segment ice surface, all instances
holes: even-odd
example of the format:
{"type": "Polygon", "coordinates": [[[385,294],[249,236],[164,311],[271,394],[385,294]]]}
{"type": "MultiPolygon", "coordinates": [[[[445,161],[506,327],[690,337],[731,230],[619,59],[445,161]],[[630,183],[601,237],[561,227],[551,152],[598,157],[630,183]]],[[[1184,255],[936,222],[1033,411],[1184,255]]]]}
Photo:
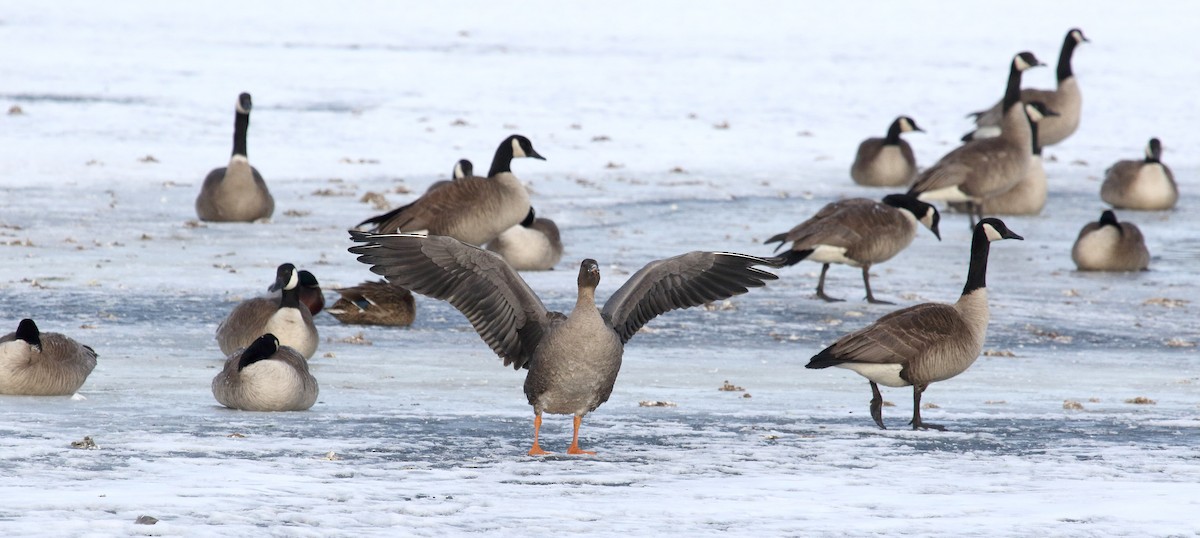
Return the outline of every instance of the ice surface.
{"type": "MultiPolygon", "coordinates": [[[[1026,2],[910,2],[399,3],[381,2],[12,3],[0,13],[0,105],[24,110],[0,119],[0,334],[26,316],[97,348],[100,363],[77,398],[0,397],[0,533],[7,535],[323,536],[416,535],[766,536],[770,535],[1155,536],[1200,534],[1200,381],[1196,290],[1200,108],[1194,105],[1200,63],[1193,5],[1161,2],[1026,2]],[[532,428],[519,374],[506,369],[448,304],[418,299],[418,322],[409,329],[344,326],[318,315],[322,344],[313,363],[322,397],[309,413],[257,414],[221,409],[208,389],[221,360],[212,332],[236,300],[264,292],[280,262],[311,269],[328,289],[374,277],[347,252],[346,228],[378,212],[359,198],[371,191],[403,204],[465,157],[485,170],[497,143],[512,131],[526,134],[548,161],[515,161],[539,211],[562,227],[567,253],[558,271],[525,275],[552,308],[570,308],[578,259],[596,257],[603,267],[602,299],[648,260],[699,248],[768,254],[761,242],[839,197],[886,194],[853,185],[847,174],[855,147],[865,136],[881,136],[896,114],[912,115],[929,133],[910,136],[921,165],[934,163],[970,127],[963,116],[998,99],[1011,54],[1027,48],[1052,65],[1065,30],[1077,25],[1090,37],[1074,61],[1085,101],[1080,132],[1046,152],[1051,198],[1043,216],[1005,219],[1027,241],[997,243],[992,252],[990,349],[968,372],[928,389],[924,416],[950,432],[907,432],[911,392],[885,389],[887,432],[875,429],[867,413],[868,385],[848,370],[804,370],[808,358],[839,336],[903,305],[955,299],[965,276],[969,235],[963,215],[944,214],[942,243],[925,232],[899,257],[873,269],[875,292],[898,307],[865,305],[858,270],[835,266],[826,288],[847,303],[815,301],[816,263],[780,270],[782,279],[713,311],[696,309],[663,315],[632,340],[612,399],[584,420],[582,444],[598,456],[526,458],[532,428]],[[1100,214],[1099,179],[1112,161],[1138,157],[1150,136],[1161,137],[1183,194],[1175,212],[1118,212],[1144,230],[1152,254],[1151,271],[1130,276],[1074,273],[1068,250],[1080,227],[1100,214]],[[229,157],[234,101],[241,90],[254,95],[248,153],[276,196],[276,217],[265,224],[191,224],[200,180],[229,157]],[[669,400],[676,407],[638,407],[642,400],[669,400]],[[153,527],[133,524],[141,514],[160,519],[153,527]],[[69,447],[92,436],[96,450],[69,447]],[[717,391],[726,380],[745,391],[717,391]]],[[[544,428],[544,447],[561,452],[570,440],[570,420],[553,415],[544,428]]],[[[1026,85],[1050,87],[1054,68],[1029,71],[1026,85]]]]}

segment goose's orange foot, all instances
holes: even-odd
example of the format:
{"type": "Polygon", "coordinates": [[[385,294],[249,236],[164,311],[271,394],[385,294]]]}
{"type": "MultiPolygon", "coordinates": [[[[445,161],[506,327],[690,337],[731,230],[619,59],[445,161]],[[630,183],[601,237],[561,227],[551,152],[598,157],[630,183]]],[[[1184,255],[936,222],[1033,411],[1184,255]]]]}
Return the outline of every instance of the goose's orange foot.
{"type": "Polygon", "coordinates": [[[577,445],[573,445],[567,449],[567,453],[574,455],[594,455],[597,453],[594,451],[588,451],[580,449],[577,445]]]}
{"type": "Polygon", "coordinates": [[[550,455],[554,453],[546,451],[539,446],[535,444],[528,452],[528,456],[541,456],[550,455]]]}

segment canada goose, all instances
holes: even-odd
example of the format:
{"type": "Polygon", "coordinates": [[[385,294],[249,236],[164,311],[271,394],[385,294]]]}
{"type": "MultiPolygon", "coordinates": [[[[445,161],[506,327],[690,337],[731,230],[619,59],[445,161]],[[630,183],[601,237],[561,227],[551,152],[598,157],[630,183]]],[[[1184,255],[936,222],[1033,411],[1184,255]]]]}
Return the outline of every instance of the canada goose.
{"type": "Polygon", "coordinates": [[[293,348],[306,359],[312,357],[318,347],[319,337],[308,307],[301,308],[298,274],[293,264],[285,263],[278,267],[275,283],[271,287],[271,291],[282,290],[280,297],[258,297],[241,301],[217,328],[216,337],[221,351],[227,356],[244,347],[248,346],[266,332],[278,336],[283,345],[293,348]]]}
{"type": "Polygon", "coordinates": [[[582,261],[578,275],[578,298],[570,315],[549,311],[516,271],[497,255],[448,237],[416,234],[373,234],[351,231],[354,241],[366,243],[348,249],[375,272],[414,292],[448,301],[465,315],[482,338],[508,366],[529,368],[523,388],[534,411],[534,440],[529,455],[547,454],[538,444],[542,413],[574,414],[574,434],[568,454],[588,453],[578,447],[578,432],[583,416],[608,400],[620,367],[625,343],[647,322],[666,311],[695,306],[739,294],[778,277],[753,266],[777,265],[777,261],[739,254],[697,251],[650,263],[637,272],[609,298],[602,310],[596,308],[595,292],[601,278],[598,263],[590,258],[582,261]]]}
{"type": "Polygon", "coordinates": [[[518,270],[540,271],[551,270],[562,259],[563,247],[558,227],[552,220],[535,216],[532,206],[525,220],[505,231],[487,244],[486,248],[501,255],[509,265],[518,270]]]}
{"type": "Polygon", "coordinates": [[[16,331],[0,337],[0,394],[13,395],[72,395],[79,389],[96,366],[97,354],[93,349],[59,333],[41,333],[32,319],[22,319],[16,331]]]}
{"type": "Polygon", "coordinates": [[[465,177],[427,193],[408,205],[363,221],[358,226],[372,224],[372,232],[413,232],[424,231],[432,234],[450,236],[474,245],[483,245],[525,218],[530,208],[529,198],[525,187],[511,171],[511,162],[513,158],[526,157],[544,160],[533,148],[531,142],[522,135],[511,135],[502,142],[497,149],[487,178],[465,177]]]}
{"type": "Polygon", "coordinates": [[[257,338],[247,347],[227,357],[223,370],[216,375],[212,382],[212,393],[219,403],[229,408],[250,411],[298,411],[310,409],[318,398],[319,388],[316,378],[310,373],[307,362],[297,351],[287,346],[281,346],[275,335],[268,333],[257,338]]]}
{"type": "Polygon", "coordinates": [[[1172,172],[1168,166],[1161,162],[1162,147],[1158,138],[1151,138],[1145,150],[1145,158],[1141,160],[1126,160],[1118,161],[1107,170],[1101,189],[1101,197],[1103,201],[1118,209],[1155,210],[1173,209],[1178,200],[1178,189],[1172,172]]]}
{"type": "Polygon", "coordinates": [[[452,171],[451,179],[435,181],[426,189],[426,194],[432,191],[449,184],[454,181],[473,176],[473,166],[472,162],[466,159],[462,159],[457,161],[452,171]]]}
{"type": "Polygon", "coordinates": [[[1090,222],[1082,228],[1072,248],[1072,258],[1079,271],[1138,271],[1147,269],[1150,256],[1140,229],[1135,224],[1118,221],[1113,211],[1107,210],[1102,213],[1098,222],[1090,222]]]}
{"type": "Polygon", "coordinates": [[[792,242],[790,249],[781,256],[785,265],[792,265],[806,259],[823,264],[816,296],[830,302],[842,300],[827,296],[824,291],[825,276],[832,262],[861,268],[867,300],[872,303],[892,304],[873,297],[869,281],[869,270],[872,265],[889,260],[909,245],[916,236],[918,222],[926,226],[940,239],[938,227],[940,216],[936,208],[910,195],[895,194],[884,197],[882,203],[862,198],[849,199],[827,204],[817,214],[786,232],[771,237],[764,244],[779,242],[779,249],[787,242],[792,242]]]}
{"type": "Polygon", "coordinates": [[[900,116],[892,122],[885,138],[868,138],[859,145],[851,170],[851,176],[856,184],[870,186],[901,186],[909,184],[918,171],[912,149],[908,142],[900,138],[901,133],[914,131],[923,132],[912,119],[906,116],[900,116]]]}
{"type": "Polygon", "coordinates": [[[207,175],[195,203],[196,212],[201,221],[248,222],[271,217],[274,209],[274,201],[260,173],[249,163],[247,155],[247,133],[250,112],[252,107],[250,93],[241,93],[236,106],[234,138],[232,156],[227,167],[216,168],[207,175]]]}
{"type": "MultiPolygon", "coordinates": [[[[1068,31],[1062,45],[1057,67],[1057,88],[1053,90],[1023,89],[1020,94],[1020,100],[1026,103],[1037,101],[1043,102],[1048,107],[1058,112],[1058,116],[1049,118],[1041,125],[1038,142],[1042,146],[1050,146],[1062,141],[1075,132],[1080,122],[1082,100],[1078,82],[1072,70],[1071,62],[1074,50],[1078,44],[1089,41],[1080,29],[1075,28],[1068,31]]],[[[978,129],[963,137],[964,141],[980,137],[995,136],[1002,123],[1002,105],[998,103],[988,110],[969,114],[974,117],[978,129]]]]}
{"type": "MultiPolygon", "coordinates": [[[[1043,103],[1035,101],[1024,104],[1030,123],[1032,150],[1031,158],[1025,175],[1014,187],[1000,194],[985,199],[981,205],[980,211],[985,214],[1002,215],[1039,215],[1045,205],[1048,192],[1048,185],[1042,158],[1042,148],[1037,140],[1040,124],[1045,118],[1058,116],[1057,112],[1046,107],[1043,103]]],[[[957,209],[961,204],[955,203],[953,204],[957,209]]]]}
{"type": "Polygon", "coordinates": [[[924,200],[941,200],[949,202],[967,202],[972,211],[971,222],[973,226],[979,204],[985,199],[1010,189],[1023,177],[1028,168],[1032,152],[1031,137],[1028,117],[1018,98],[1022,71],[1041,64],[1031,52],[1021,52],[1013,58],[1008,79],[1008,84],[1002,104],[1004,108],[1003,131],[999,137],[971,141],[953,150],[944,156],[933,166],[922,172],[909,190],[909,194],[915,195],[924,200]]]}
{"type": "Polygon", "coordinates": [[[343,323],[350,324],[397,326],[410,326],[415,318],[415,304],[411,292],[399,286],[381,280],[364,282],[349,288],[335,289],[342,296],[326,311],[343,323]]]}
{"type": "MultiPolygon", "coordinates": [[[[300,302],[306,305],[312,315],[314,316],[324,309],[325,302],[325,298],[316,277],[310,272],[306,270],[302,270],[298,272],[299,283],[298,292],[300,302]]],[[[276,287],[273,283],[268,289],[269,293],[267,296],[278,302],[282,294],[282,290],[276,287]]]]}
{"type": "Polygon", "coordinates": [[[913,429],[945,429],[941,426],[923,422],[920,415],[920,397],[929,384],[955,377],[972,365],[982,350],[989,318],[986,287],[986,273],[990,242],[1003,239],[1022,239],[996,218],[984,218],[975,226],[971,247],[971,257],[966,283],[961,296],[955,304],[924,303],[889,313],[870,325],[844,336],[812,358],[806,367],[815,369],[836,366],[849,369],[869,379],[873,395],[870,407],[871,416],[881,429],[886,429],[881,416],[882,400],[878,384],[894,387],[913,386],[913,429]]]}

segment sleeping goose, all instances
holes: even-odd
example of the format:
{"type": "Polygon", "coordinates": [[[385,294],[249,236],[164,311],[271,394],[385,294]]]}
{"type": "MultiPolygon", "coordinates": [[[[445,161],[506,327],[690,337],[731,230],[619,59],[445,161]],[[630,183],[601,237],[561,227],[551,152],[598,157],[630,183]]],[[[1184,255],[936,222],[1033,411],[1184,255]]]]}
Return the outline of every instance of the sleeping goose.
{"type": "Polygon", "coordinates": [[[528,193],[522,183],[511,171],[511,161],[515,158],[527,157],[544,160],[533,148],[531,143],[525,136],[513,135],[503,141],[497,149],[487,177],[465,177],[428,192],[410,204],[361,222],[358,226],[371,225],[372,232],[422,232],[453,237],[473,245],[483,245],[525,218],[530,208],[528,193]]]}
{"type": "Polygon", "coordinates": [[[1143,235],[1135,224],[1118,221],[1113,211],[1107,210],[1102,213],[1098,222],[1090,222],[1082,228],[1072,248],[1072,258],[1079,271],[1139,271],[1148,269],[1150,255],[1146,246],[1143,235]]]}
{"type": "Polygon", "coordinates": [[[1032,153],[1028,168],[1022,179],[1012,188],[1000,194],[985,199],[981,205],[981,212],[985,214],[1000,215],[1039,215],[1045,205],[1048,192],[1048,185],[1042,158],[1042,148],[1037,140],[1041,122],[1047,118],[1058,116],[1057,112],[1046,107],[1043,103],[1035,101],[1024,104],[1030,122],[1032,153]]]}
{"type": "Polygon", "coordinates": [[[250,93],[241,93],[236,106],[234,138],[232,156],[227,166],[214,169],[207,175],[195,203],[197,215],[202,221],[248,222],[271,217],[274,209],[274,201],[260,173],[249,163],[247,155],[247,134],[250,111],[252,107],[250,93]]]}
{"type": "Polygon", "coordinates": [[[869,282],[869,270],[872,265],[889,260],[909,245],[915,239],[918,222],[927,227],[940,239],[938,227],[940,217],[936,208],[909,195],[894,194],[884,197],[882,203],[862,198],[849,199],[831,203],[823,207],[817,214],[786,232],[771,237],[764,244],[779,242],[781,247],[789,241],[793,244],[781,257],[786,265],[793,265],[805,259],[823,264],[816,292],[817,297],[830,302],[842,300],[827,296],[824,291],[825,276],[832,262],[861,268],[867,300],[872,303],[892,304],[874,297],[869,282]]]}
{"type": "Polygon", "coordinates": [[[1013,187],[1027,171],[1032,150],[1029,122],[1025,109],[1018,98],[1022,72],[1034,66],[1042,65],[1032,53],[1022,52],[1013,57],[1006,90],[1002,103],[1004,108],[1003,131],[999,137],[971,141],[953,150],[941,158],[936,164],[922,172],[909,190],[909,194],[915,195],[924,200],[941,200],[949,202],[967,202],[972,212],[971,221],[973,226],[980,204],[984,199],[1001,193],[1013,187]]]}
{"type": "Polygon", "coordinates": [[[452,171],[451,179],[445,179],[433,182],[426,190],[426,194],[451,183],[465,178],[473,176],[473,166],[472,162],[466,159],[460,159],[455,165],[452,171]]]}
{"type": "Polygon", "coordinates": [[[59,333],[41,333],[32,319],[22,319],[16,331],[0,337],[0,394],[13,395],[72,395],[79,389],[96,366],[97,355],[93,349],[59,333]]]}
{"type": "Polygon", "coordinates": [[[487,249],[501,255],[509,265],[520,271],[541,271],[552,270],[563,256],[563,247],[558,227],[552,220],[535,216],[532,206],[526,219],[505,231],[486,245],[487,249]]]}
{"type": "Polygon", "coordinates": [[[410,326],[415,318],[415,303],[411,292],[399,286],[381,280],[379,281],[366,281],[349,288],[335,289],[341,297],[326,311],[343,323],[350,324],[396,326],[410,326]]]}
{"type": "Polygon", "coordinates": [[[257,297],[243,301],[237,305],[217,328],[216,338],[222,352],[227,356],[252,343],[264,334],[271,333],[277,336],[283,345],[293,348],[306,359],[311,358],[316,351],[319,339],[310,310],[299,299],[299,278],[294,264],[286,263],[278,267],[275,283],[271,287],[271,291],[282,290],[279,297],[257,297]]]}
{"type": "Polygon", "coordinates": [[[881,416],[882,400],[878,384],[894,387],[913,386],[913,429],[945,429],[941,426],[921,421],[920,404],[922,394],[929,384],[955,377],[972,365],[982,350],[989,318],[986,284],[986,269],[991,242],[1004,239],[1024,239],[1011,231],[997,218],[984,218],[974,228],[967,279],[961,296],[955,304],[924,303],[889,313],[870,325],[844,336],[812,358],[806,367],[815,369],[836,366],[852,370],[868,379],[873,395],[870,406],[871,416],[881,429],[886,429],[881,416]]]}
{"type": "MultiPolygon", "coordinates": [[[[1027,103],[1038,101],[1058,112],[1058,116],[1047,119],[1040,128],[1038,143],[1043,147],[1059,143],[1075,132],[1080,122],[1082,100],[1078,82],[1073,72],[1071,62],[1076,46],[1081,43],[1089,41],[1080,29],[1075,28],[1068,31],[1063,41],[1057,67],[1057,86],[1055,90],[1023,89],[1020,94],[1020,101],[1027,103]]],[[[998,103],[989,110],[969,114],[974,117],[978,129],[963,137],[963,141],[997,135],[1002,122],[1002,105],[998,103]]]]}
{"type": "Polygon", "coordinates": [[[892,187],[908,185],[917,173],[916,161],[911,147],[908,142],[900,138],[901,133],[917,131],[923,132],[912,119],[906,116],[900,116],[892,122],[885,138],[869,138],[860,143],[850,174],[856,184],[868,186],[888,186],[892,187]]]}
{"type": "Polygon", "coordinates": [[[1151,138],[1145,150],[1145,158],[1141,160],[1120,160],[1107,170],[1101,189],[1101,197],[1103,201],[1119,209],[1154,210],[1172,209],[1178,201],[1178,188],[1170,168],[1161,161],[1162,147],[1158,138],[1151,138]]]}
{"type": "Polygon", "coordinates": [[[534,439],[529,455],[547,454],[538,443],[542,413],[574,415],[574,433],[568,454],[590,453],[578,448],[578,434],[582,418],[609,398],[621,364],[624,346],[641,327],[659,314],[737,295],[778,277],[753,266],[776,265],[777,261],[739,254],[698,251],[652,262],[631,276],[608,300],[602,309],[596,309],[595,293],[601,277],[597,261],[585,258],[578,273],[578,299],[569,315],[548,310],[521,277],[497,255],[448,237],[417,234],[373,234],[351,231],[354,241],[365,243],[348,249],[375,272],[413,292],[448,301],[465,315],[482,338],[509,366],[529,369],[523,388],[534,411],[534,439]]]}
{"type": "Polygon", "coordinates": [[[307,362],[297,351],[289,347],[280,345],[279,340],[272,334],[268,333],[259,337],[247,347],[228,357],[223,368],[212,381],[212,393],[219,403],[229,408],[250,411],[298,411],[312,408],[318,396],[319,388],[316,378],[310,373],[307,362]]]}

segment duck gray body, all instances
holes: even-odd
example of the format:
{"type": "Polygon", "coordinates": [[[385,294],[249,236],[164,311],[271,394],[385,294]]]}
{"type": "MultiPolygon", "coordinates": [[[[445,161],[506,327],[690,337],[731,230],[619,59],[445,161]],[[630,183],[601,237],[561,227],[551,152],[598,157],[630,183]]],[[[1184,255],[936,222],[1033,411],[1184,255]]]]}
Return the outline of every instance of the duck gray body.
{"type": "Polygon", "coordinates": [[[319,394],[319,386],[314,376],[310,373],[306,359],[293,349],[279,344],[279,340],[272,334],[268,333],[261,336],[247,347],[228,357],[221,372],[212,381],[212,391],[215,399],[226,407],[249,411],[297,411],[312,408],[319,394]]]}
{"type": "Polygon", "coordinates": [[[486,248],[501,255],[509,265],[520,271],[543,271],[553,269],[563,256],[563,245],[558,227],[552,220],[535,216],[532,207],[525,220],[507,230],[487,244],[486,248]]]}
{"type": "Polygon", "coordinates": [[[1151,138],[1145,150],[1145,158],[1141,160],[1123,160],[1116,163],[1107,170],[1101,188],[1101,197],[1103,201],[1118,209],[1159,210],[1171,209],[1176,205],[1179,196],[1178,189],[1171,169],[1161,161],[1162,146],[1158,138],[1151,138]]]}
{"type": "Polygon", "coordinates": [[[896,187],[910,184],[918,171],[913,151],[908,142],[899,137],[903,132],[922,131],[910,117],[902,116],[895,119],[890,126],[886,138],[869,138],[860,143],[850,173],[855,183],[867,186],[887,186],[896,187]]]}
{"type": "Polygon", "coordinates": [[[495,155],[488,177],[469,176],[458,179],[429,191],[410,204],[364,221],[358,226],[371,225],[372,232],[421,232],[452,237],[473,245],[483,245],[523,220],[530,210],[528,193],[521,181],[511,172],[511,162],[513,158],[527,157],[544,160],[533,148],[528,139],[519,135],[512,135],[500,144],[495,155]]]}
{"type": "Polygon", "coordinates": [[[250,94],[244,93],[239,96],[236,110],[233,152],[228,165],[211,171],[206,177],[195,203],[198,219],[205,221],[230,222],[247,222],[271,217],[274,209],[274,201],[261,175],[248,161],[246,140],[251,106],[250,94]]]}
{"type": "Polygon", "coordinates": [[[59,333],[44,333],[39,331],[33,320],[25,319],[19,323],[17,330],[0,337],[0,394],[15,395],[72,395],[79,389],[96,366],[97,355],[93,349],[59,333]]]}
{"type": "Polygon", "coordinates": [[[366,281],[349,288],[336,289],[341,296],[327,311],[342,323],[353,324],[395,326],[410,326],[415,318],[415,302],[411,292],[397,285],[381,281],[366,281]]]}
{"type": "Polygon", "coordinates": [[[222,352],[228,356],[249,345],[267,332],[277,336],[282,344],[296,350],[305,358],[311,358],[317,349],[319,338],[309,308],[299,301],[299,279],[295,267],[291,264],[283,264],[277,270],[276,282],[271,288],[282,290],[280,297],[257,297],[240,302],[217,328],[216,339],[222,352]]]}
{"type": "Polygon", "coordinates": [[[620,368],[624,345],[646,322],[667,311],[694,306],[740,294],[777,277],[754,266],[777,265],[777,261],[738,254],[714,252],[694,252],[652,262],[631,276],[599,310],[595,305],[595,291],[600,279],[599,266],[594,260],[584,260],[579,268],[577,302],[569,315],[548,310],[515,270],[495,254],[448,237],[413,234],[375,234],[351,232],[355,241],[366,243],[349,249],[375,272],[414,292],[448,301],[465,315],[480,336],[509,366],[529,369],[525,384],[526,395],[535,412],[534,454],[544,454],[537,442],[542,412],[574,415],[575,433],[569,453],[584,453],[578,447],[578,430],[582,417],[608,399],[620,368]]]}
{"type": "Polygon", "coordinates": [[[920,396],[929,384],[954,377],[969,368],[981,352],[989,319],[986,284],[986,269],[990,242],[1002,239],[1022,239],[996,218],[984,218],[974,229],[967,281],[960,299],[953,305],[933,303],[920,304],[885,315],[872,324],[844,336],[812,358],[806,368],[823,368],[836,366],[852,370],[869,379],[872,390],[871,415],[880,428],[885,428],[881,415],[882,399],[877,384],[893,387],[913,386],[914,405],[912,425],[914,429],[930,428],[943,429],[939,426],[923,422],[920,416],[920,396]]]}
{"type": "Polygon", "coordinates": [[[1105,210],[1098,221],[1088,223],[1081,230],[1072,248],[1072,258],[1079,271],[1139,271],[1148,269],[1150,257],[1142,232],[1134,223],[1119,222],[1112,210],[1105,210]]]}

